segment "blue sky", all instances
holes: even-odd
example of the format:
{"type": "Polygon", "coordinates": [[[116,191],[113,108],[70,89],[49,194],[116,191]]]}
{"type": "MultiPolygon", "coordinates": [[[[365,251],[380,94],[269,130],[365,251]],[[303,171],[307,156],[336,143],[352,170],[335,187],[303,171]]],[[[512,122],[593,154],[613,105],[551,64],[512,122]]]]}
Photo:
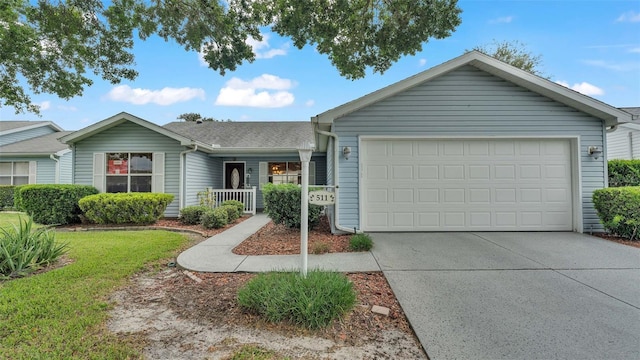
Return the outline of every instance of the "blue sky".
{"type": "Polygon", "coordinates": [[[246,63],[224,77],[203,65],[198,54],[157,38],[137,42],[135,49],[136,67],[140,74],[135,81],[114,85],[99,79],[80,96],[67,101],[48,94],[36,95],[31,99],[42,107],[42,117],[29,114],[15,114],[11,108],[0,108],[0,120],[50,120],[67,130],[79,129],[124,111],[161,125],[174,121],[181,113],[194,112],[205,116],[236,121],[307,121],[313,116],[454,58],[477,45],[486,45],[494,41],[518,41],[525,44],[528,52],[542,55],[542,70],[552,80],[617,107],[640,106],[640,1],[636,0],[459,0],[462,11],[462,23],[449,38],[427,42],[420,53],[402,58],[382,75],[369,73],[366,78],[353,81],[341,77],[325,56],[317,53],[310,45],[299,51],[290,40],[265,31],[263,42],[253,42],[258,59],[253,63],[246,63]]]}

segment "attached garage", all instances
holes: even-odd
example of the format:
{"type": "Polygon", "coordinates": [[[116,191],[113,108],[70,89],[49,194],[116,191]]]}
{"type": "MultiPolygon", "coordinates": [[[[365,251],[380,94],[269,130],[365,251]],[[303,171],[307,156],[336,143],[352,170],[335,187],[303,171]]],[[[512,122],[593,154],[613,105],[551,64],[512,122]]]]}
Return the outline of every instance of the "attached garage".
{"type": "Polygon", "coordinates": [[[362,230],[367,231],[494,231],[573,230],[572,209],[571,144],[569,139],[365,139],[360,144],[360,159],[363,169],[361,186],[362,230]]]}
{"type": "Polygon", "coordinates": [[[336,205],[331,210],[335,231],[558,231],[601,232],[602,227],[592,202],[593,191],[607,186],[606,133],[609,128],[631,120],[631,114],[473,50],[447,62],[313,117],[319,150],[327,152],[327,184],[337,185],[336,205]]]}

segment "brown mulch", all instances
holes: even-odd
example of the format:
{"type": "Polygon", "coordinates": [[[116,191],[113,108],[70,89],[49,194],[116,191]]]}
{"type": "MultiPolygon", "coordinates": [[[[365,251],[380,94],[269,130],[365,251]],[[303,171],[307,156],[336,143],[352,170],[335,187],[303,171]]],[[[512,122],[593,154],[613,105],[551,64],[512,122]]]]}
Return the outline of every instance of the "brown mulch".
{"type": "MultiPolygon", "coordinates": [[[[166,279],[162,285],[170,289],[167,293],[169,306],[181,317],[205,324],[210,323],[232,325],[239,325],[276,332],[288,336],[309,336],[314,335],[333,340],[340,344],[355,346],[380,339],[380,332],[386,330],[394,330],[415,336],[400,306],[382,273],[347,273],[348,277],[352,282],[357,293],[357,303],[352,312],[342,319],[334,321],[328,328],[317,330],[309,330],[287,323],[268,323],[256,315],[245,312],[239,307],[236,296],[239,289],[257,274],[243,273],[194,273],[203,281],[198,283],[186,276],[177,276],[166,279]],[[371,305],[383,306],[390,309],[389,317],[371,312],[371,305]]],[[[414,337],[415,342],[418,347],[420,342],[414,337]]]]}
{"type": "MultiPolygon", "coordinates": [[[[285,255],[300,254],[300,229],[289,229],[282,225],[277,225],[271,222],[233,249],[233,253],[240,255],[285,255]]],[[[352,235],[335,235],[331,234],[329,220],[325,217],[321,217],[319,224],[308,232],[308,252],[312,254],[332,253],[349,252],[349,240],[352,235]]]]}
{"type": "Polygon", "coordinates": [[[621,244],[638,248],[640,248],[640,241],[634,240],[634,241],[618,236],[605,233],[595,233],[592,235],[598,237],[611,241],[616,242],[621,244]]]}

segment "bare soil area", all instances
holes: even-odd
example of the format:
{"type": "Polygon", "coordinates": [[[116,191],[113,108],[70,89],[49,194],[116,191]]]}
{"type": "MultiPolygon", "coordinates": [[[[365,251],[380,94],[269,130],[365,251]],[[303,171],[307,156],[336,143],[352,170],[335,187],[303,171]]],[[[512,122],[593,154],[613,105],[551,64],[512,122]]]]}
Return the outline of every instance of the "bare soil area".
{"type": "MultiPolygon", "coordinates": [[[[114,333],[138,339],[145,344],[144,356],[150,359],[230,359],[233,353],[245,345],[252,345],[275,351],[278,359],[427,359],[390,287],[382,273],[347,273],[357,293],[357,303],[353,311],[344,318],[321,330],[308,330],[289,324],[274,324],[265,322],[259,317],[243,311],[236,302],[237,290],[256,274],[246,273],[188,273],[176,268],[167,268],[159,272],[145,271],[135,276],[128,285],[112,295],[113,306],[108,327],[114,333]],[[389,308],[389,316],[371,312],[373,305],[389,308]]],[[[270,223],[234,250],[239,253],[264,254],[299,254],[299,233],[270,223]]],[[[309,234],[309,245],[319,242],[329,244],[329,252],[347,251],[349,236],[333,236],[327,231],[329,225],[325,222],[309,234]]],[[[163,220],[158,226],[185,229],[176,220],[163,220]]],[[[192,225],[188,230],[199,232],[204,230],[192,225]]],[[[205,238],[193,235],[195,243],[205,238]]]]}

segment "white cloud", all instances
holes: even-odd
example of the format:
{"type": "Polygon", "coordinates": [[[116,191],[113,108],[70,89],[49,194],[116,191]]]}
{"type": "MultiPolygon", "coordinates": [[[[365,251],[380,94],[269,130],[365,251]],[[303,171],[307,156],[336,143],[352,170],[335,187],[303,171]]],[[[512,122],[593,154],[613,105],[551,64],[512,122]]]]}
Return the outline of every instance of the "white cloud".
{"type": "Polygon", "coordinates": [[[38,104],[35,104],[39,106],[40,110],[46,110],[50,109],[51,105],[51,102],[49,101],[44,101],[38,104]]]}
{"type": "Polygon", "coordinates": [[[56,107],[60,110],[73,112],[77,111],[77,108],[75,106],[71,106],[59,105],[56,107]]]}
{"type": "Polygon", "coordinates": [[[598,95],[604,95],[604,90],[594,85],[587,83],[588,82],[577,83],[571,86],[567,82],[563,81],[556,81],[556,83],[569,88],[573,90],[589,96],[598,95]]]}
{"type": "Polygon", "coordinates": [[[621,14],[616,20],[616,22],[640,22],[640,13],[636,13],[635,11],[628,11],[628,12],[621,14]]]}
{"type": "Polygon", "coordinates": [[[592,66],[604,68],[609,70],[618,71],[634,71],[640,69],[640,63],[634,62],[621,63],[617,63],[609,62],[601,60],[583,60],[584,63],[592,66]]]}
{"type": "Polygon", "coordinates": [[[234,77],[226,83],[225,87],[221,89],[215,102],[216,105],[229,106],[241,106],[265,108],[271,108],[284,107],[293,104],[295,99],[293,94],[287,91],[295,85],[291,80],[268,74],[264,74],[249,81],[245,81],[234,77]]]}
{"type": "Polygon", "coordinates": [[[246,43],[251,46],[254,53],[257,59],[268,59],[273,57],[278,56],[286,55],[289,46],[288,42],[278,48],[271,48],[268,41],[270,37],[269,34],[262,34],[262,39],[261,41],[251,38],[247,39],[246,43]]]}
{"type": "Polygon", "coordinates": [[[305,102],[305,106],[310,107],[314,106],[315,105],[315,101],[313,100],[309,100],[305,102]]]}
{"type": "Polygon", "coordinates": [[[152,103],[163,106],[170,105],[175,103],[188,101],[196,98],[205,99],[205,90],[198,88],[174,88],[166,87],[160,90],[155,90],[136,88],[132,88],[127,85],[121,85],[113,88],[106,96],[109,100],[130,103],[137,105],[142,105],[152,103]]]}
{"type": "MultiPolygon", "coordinates": [[[[269,59],[278,56],[282,56],[286,55],[288,50],[290,46],[289,43],[285,43],[278,48],[271,48],[269,42],[270,34],[261,34],[263,39],[259,41],[253,38],[249,38],[245,41],[251,48],[257,59],[269,59]]],[[[204,48],[198,54],[199,59],[201,66],[207,66],[209,65],[204,58],[204,48]]]]}
{"type": "Polygon", "coordinates": [[[419,60],[419,66],[422,67],[426,65],[427,61],[426,59],[422,58],[420,59],[419,60]]]}
{"type": "Polygon", "coordinates": [[[500,17],[493,19],[489,20],[490,25],[491,24],[506,23],[510,23],[513,21],[514,17],[512,16],[506,16],[504,17],[500,17]]]}

